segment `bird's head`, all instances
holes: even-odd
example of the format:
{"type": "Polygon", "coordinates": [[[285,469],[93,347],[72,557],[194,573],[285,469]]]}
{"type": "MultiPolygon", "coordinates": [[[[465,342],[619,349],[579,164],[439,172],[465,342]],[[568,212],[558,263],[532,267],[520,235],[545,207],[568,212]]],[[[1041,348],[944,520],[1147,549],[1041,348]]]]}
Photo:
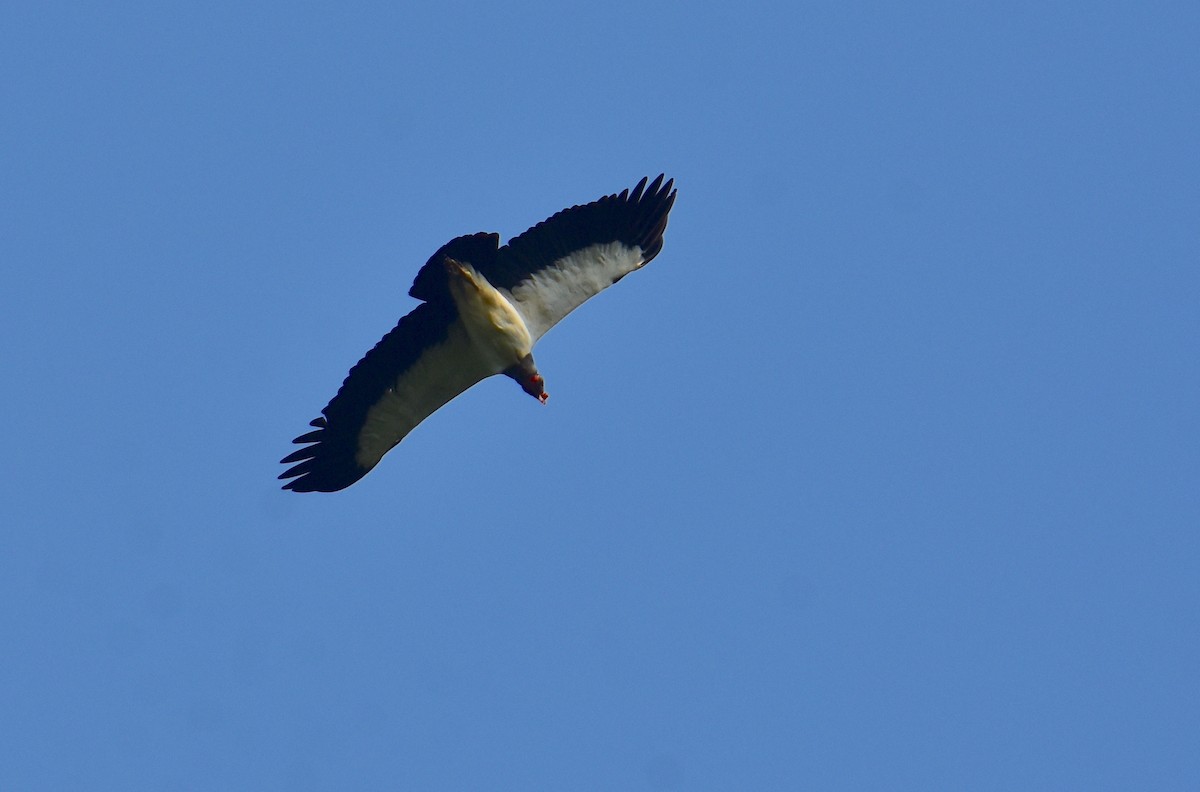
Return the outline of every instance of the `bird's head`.
{"type": "Polygon", "coordinates": [[[544,379],[539,373],[535,372],[531,374],[523,376],[518,380],[526,393],[538,399],[540,403],[545,404],[549,397],[544,388],[544,379]]]}
{"type": "Polygon", "coordinates": [[[502,372],[507,376],[515,380],[526,393],[537,399],[540,403],[545,404],[549,396],[545,391],[543,378],[538,370],[531,354],[527,354],[518,362],[502,372]]]}

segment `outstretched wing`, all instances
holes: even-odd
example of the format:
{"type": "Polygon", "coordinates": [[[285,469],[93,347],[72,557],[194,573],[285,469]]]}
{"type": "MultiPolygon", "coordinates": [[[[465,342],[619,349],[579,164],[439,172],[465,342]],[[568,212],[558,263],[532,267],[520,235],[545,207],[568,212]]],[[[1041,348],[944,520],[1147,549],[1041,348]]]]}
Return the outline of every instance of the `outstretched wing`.
{"type": "Polygon", "coordinates": [[[295,444],[309,444],[280,460],[284,464],[297,463],[278,477],[289,480],[283,487],[300,492],[317,491],[329,492],[344,489],[364,476],[390,450],[426,417],[485,377],[498,373],[479,357],[450,301],[421,304],[397,324],[349,373],[338,393],[311,424],[316,429],[294,439],[295,444]]]}
{"type": "Polygon", "coordinates": [[[517,236],[497,251],[495,261],[480,270],[494,287],[508,291],[535,341],[578,306],[632,271],[645,265],[660,252],[669,212],[674,201],[673,179],[663,183],[664,175],[660,175],[648,186],[645,177],[633,189],[564,210],[517,236]]]}

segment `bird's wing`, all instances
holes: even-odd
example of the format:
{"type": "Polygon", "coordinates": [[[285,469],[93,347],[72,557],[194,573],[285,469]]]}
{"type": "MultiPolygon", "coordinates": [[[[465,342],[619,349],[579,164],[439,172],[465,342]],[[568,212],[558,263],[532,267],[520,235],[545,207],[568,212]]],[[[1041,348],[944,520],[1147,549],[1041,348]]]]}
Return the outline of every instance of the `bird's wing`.
{"type": "Polygon", "coordinates": [[[311,424],[317,429],[295,438],[294,443],[309,444],[280,460],[284,464],[296,464],[278,477],[289,480],[283,488],[303,492],[341,490],[357,481],[426,417],[485,377],[497,373],[482,359],[472,344],[451,302],[423,303],[409,314],[352,368],[338,393],[311,424]]]}
{"type": "Polygon", "coordinates": [[[664,183],[662,174],[648,185],[644,177],[633,190],[607,196],[588,204],[563,210],[513,239],[498,250],[494,261],[481,270],[494,287],[508,291],[535,341],[571,311],[630,272],[645,265],[661,251],[667,218],[675,197],[672,179],[664,183]]]}

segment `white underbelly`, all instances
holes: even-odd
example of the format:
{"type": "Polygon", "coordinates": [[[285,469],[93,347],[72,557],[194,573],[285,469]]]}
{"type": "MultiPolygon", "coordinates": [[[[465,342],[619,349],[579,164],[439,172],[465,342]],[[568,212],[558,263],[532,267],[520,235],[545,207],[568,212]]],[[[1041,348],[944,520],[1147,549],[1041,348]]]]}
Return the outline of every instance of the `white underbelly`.
{"type": "Polygon", "coordinates": [[[506,369],[522,359],[532,351],[532,337],[522,317],[506,297],[490,285],[482,275],[472,272],[475,279],[475,287],[458,282],[451,277],[451,293],[454,298],[464,325],[474,345],[482,356],[499,371],[506,369]]]}

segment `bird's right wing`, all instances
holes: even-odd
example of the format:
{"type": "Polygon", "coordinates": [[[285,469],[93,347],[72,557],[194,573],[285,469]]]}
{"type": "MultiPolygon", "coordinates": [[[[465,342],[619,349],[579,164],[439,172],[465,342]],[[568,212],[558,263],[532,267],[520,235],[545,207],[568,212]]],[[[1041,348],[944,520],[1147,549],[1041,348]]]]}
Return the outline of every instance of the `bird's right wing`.
{"type": "Polygon", "coordinates": [[[482,359],[472,344],[451,302],[423,303],[410,313],[352,368],[338,393],[322,411],[322,415],[311,422],[315,430],[295,438],[294,443],[307,445],[280,460],[284,464],[295,464],[278,478],[290,479],[283,488],[298,491],[335,491],[350,486],[373,468],[382,457],[425,418],[482,379],[497,373],[482,359]]]}
{"type": "Polygon", "coordinates": [[[672,181],[660,175],[648,185],[644,177],[633,190],[607,196],[591,203],[563,210],[516,237],[498,250],[495,261],[480,270],[495,287],[508,291],[535,341],[582,303],[654,258],[661,249],[667,220],[675,198],[672,181]]]}

